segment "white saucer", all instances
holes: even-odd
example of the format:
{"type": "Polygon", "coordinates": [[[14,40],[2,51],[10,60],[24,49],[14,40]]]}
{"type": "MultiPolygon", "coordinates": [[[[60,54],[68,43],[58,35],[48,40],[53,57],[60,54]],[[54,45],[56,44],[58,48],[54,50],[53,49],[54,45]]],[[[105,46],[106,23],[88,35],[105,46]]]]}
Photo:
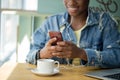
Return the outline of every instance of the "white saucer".
{"type": "Polygon", "coordinates": [[[40,73],[36,68],[34,69],[32,69],[31,72],[37,75],[42,76],[51,76],[56,74],[59,73],[59,70],[55,68],[53,73],[47,73],[49,74],[44,73],[40,73]]]}

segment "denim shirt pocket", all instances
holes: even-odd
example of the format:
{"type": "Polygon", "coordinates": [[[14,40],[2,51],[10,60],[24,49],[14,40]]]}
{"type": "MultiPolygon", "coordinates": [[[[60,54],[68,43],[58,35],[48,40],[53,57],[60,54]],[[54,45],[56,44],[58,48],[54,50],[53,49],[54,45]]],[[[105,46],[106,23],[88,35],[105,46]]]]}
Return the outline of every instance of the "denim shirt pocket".
{"type": "Polygon", "coordinates": [[[103,49],[103,44],[100,40],[99,42],[94,42],[92,46],[93,49],[98,51],[102,51],[103,49]]]}
{"type": "Polygon", "coordinates": [[[108,48],[106,49],[113,48],[119,48],[120,50],[120,40],[115,41],[117,42],[112,43],[106,47],[108,48]]]}
{"type": "Polygon", "coordinates": [[[91,48],[93,46],[89,43],[91,42],[84,41],[82,41],[79,43],[80,47],[81,48],[85,48],[83,49],[91,48]]]}

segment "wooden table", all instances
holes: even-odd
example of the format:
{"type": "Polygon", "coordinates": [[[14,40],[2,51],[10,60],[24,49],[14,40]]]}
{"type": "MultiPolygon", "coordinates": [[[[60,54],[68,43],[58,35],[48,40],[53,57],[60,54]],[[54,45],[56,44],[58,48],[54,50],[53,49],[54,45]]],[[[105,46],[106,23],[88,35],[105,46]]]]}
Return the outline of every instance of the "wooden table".
{"type": "Polygon", "coordinates": [[[97,68],[91,67],[86,67],[82,66],[76,67],[69,67],[65,65],[60,65],[60,72],[57,74],[53,76],[40,76],[36,75],[31,72],[31,68],[37,68],[35,67],[37,66],[23,63],[15,63],[7,62],[9,63],[5,63],[1,68],[0,66],[0,80],[98,80],[98,79],[90,77],[85,76],[84,74],[87,72],[98,70],[97,68]]]}

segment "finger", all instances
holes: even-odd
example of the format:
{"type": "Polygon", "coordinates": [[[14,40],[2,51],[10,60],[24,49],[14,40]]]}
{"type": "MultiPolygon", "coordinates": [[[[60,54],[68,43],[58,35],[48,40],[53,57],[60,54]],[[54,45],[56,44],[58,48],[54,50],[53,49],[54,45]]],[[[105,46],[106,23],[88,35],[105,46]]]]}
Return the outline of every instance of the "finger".
{"type": "Polygon", "coordinates": [[[51,54],[54,56],[64,56],[63,52],[55,52],[51,54]]]}
{"type": "Polygon", "coordinates": [[[57,52],[62,52],[64,49],[64,47],[56,46],[55,49],[57,52]]]}
{"type": "Polygon", "coordinates": [[[68,58],[70,57],[64,56],[56,56],[59,58],[68,58]]]}
{"type": "Polygon", "coordinates": [[[70,41],[60,41],[62,42],[57,42],[57,45],[60,46],[67,46],[65,47],[72,45],[72,42],[70,41]]]}
{"type": "Polygon", "coordinates": [[[66,52],[64,53],[71,51],[72,50],[72,46],[68,45],[70,46],[56,46],[55,49],[56,51],[61,52],[66,52]]]}
{"type": "Polygon", "coordinates": [[[63,52],[69,50],[68,48],[70,47],[57,46],[51,46],[51,49],[57,52],[63,52]]]}
{"type": "Polygon", "coordinates": [[[57,38],[53,38],[49,40],[46,44],[46,46],[50,46],[51,44],[57,40],[57,38]]]}
{"type": "Polygon", "coordinates": [[[53,52],[52,55],[55,56],[68,56],[66,53],[62,52],[53,52]]]}

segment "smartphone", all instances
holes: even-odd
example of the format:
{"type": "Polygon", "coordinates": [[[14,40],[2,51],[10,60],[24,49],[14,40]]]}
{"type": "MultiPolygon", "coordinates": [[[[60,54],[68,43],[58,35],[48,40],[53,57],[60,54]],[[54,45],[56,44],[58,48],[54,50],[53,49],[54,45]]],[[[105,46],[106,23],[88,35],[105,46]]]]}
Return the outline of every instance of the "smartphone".
{"type": "Polygon", "coordinates": [[[49,33],[50,39],[56,37],[57,38],[56,42],[55,42],[51,45],[54,45],[52,46],[57,45],[57,42],[62,41],[63,41],[62,34],[61,32],[57,31],[49,31],[49,33]]]}

